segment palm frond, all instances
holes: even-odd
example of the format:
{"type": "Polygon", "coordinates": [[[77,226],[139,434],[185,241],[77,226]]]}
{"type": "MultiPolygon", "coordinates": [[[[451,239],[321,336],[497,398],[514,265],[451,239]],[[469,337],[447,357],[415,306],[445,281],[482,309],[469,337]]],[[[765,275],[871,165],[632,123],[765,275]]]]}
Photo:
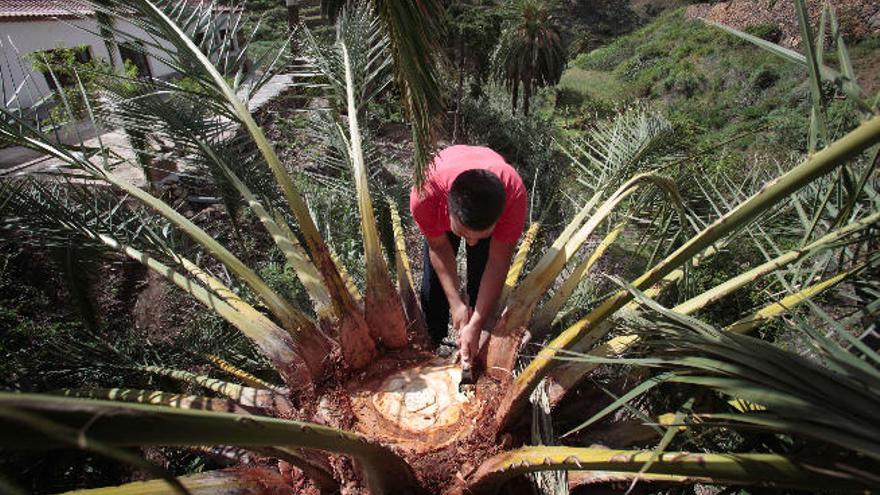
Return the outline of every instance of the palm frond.
{"type": "Polygon", "coordinates": [[[412,124],[412,133],[415,152],[413,159],[415,186],[420,187],[426,175],[439,130],[444,104],[441,91],[439,71],[442,64],[440,46],[444,29],[441,20],[445,18],[443,2],[436,0],[418,0],[410,2],[401,2],[393,0],[374,0],[378,12],[386,26],[394,56],[396,78],[401,94],[402,105],[412,124]]]}
{"type": "MultiPolygon", "coordinates": [[[[735,230],[743,228],[774,206],[811,182],[827,174],[873,146],[880,140],[880,118],[874,117],[791,170],[766,185],[761,191],[732,209],[699,233],[692,237],[663,260],[633,282],[635,288],[646,289],[674,270],[681,267],[697,254],[735,230]]],[[[626,291],[621,291],[607,299],[577,324],[571,327],[554,340],[538,354],[529,366],[516,378],[502,402],[496,417],[504,427],[524,406],[530,392],[550,370],[557,365],[552,360],[559,350],[568,348],[632,300],[632,295],[626,291]]]]}
{"type": "Polygon", "coordinates": [[[43,435],[62,446],[75,447],[126,463],[135,466],[161,478],[174,492],[184,495],[189,495],[188,491],[180,482],[164,469],[151,463],[132,453],[99,440],[87,440],[83,438],[80,431],[57,421],[26,411],[6,406],[0,406],[0,420],[7,424],[7,429],[11,424],[15,427],[38,431],[43,435]]]}
{"type": "Polygon", "coordinates": [[[52,421],[74,431],[80,442],[102,442],[111,447],[139,445],[233,445],[248,447],[293,447],[326,450],[351,455],[363,464],[367,484],[373,493],[401,493],[409,491],[416,482],[408,465],[392,451],[357,434],[321,425],[252,415],[245,421],[237,414],[187,410],[140,404],[124,404],[113,402],[22,394],[0,393],[0,409],[16,414],[0,416],[0,445],[12,448],[50,449],[68,447],[68,443],[52,435],[38,424],[18,419],[23,414],[46,421],[52,421]]]}
{"type": "Polygon", "coordinates": [[[401,347],[407,344],[406,326],[402,304],[394,288],[379,236],[379,228],[370,192],[370,184],[361,123],[366,103],[391,82],[389,70],[392,58],[389,38],[384,32],[379,18],[367,2],[363,1],[344,8],[337,19],[337,40],[332,46],[325,46],[313,37],[307,39],[305,54],[311,61],[306,78],[316,77],[326,83],[330,96],[336,103],[337,108],[345,109],[346,125],[338,123],[338,115],[323,118],[328,125],[321,130],[326,135],[325,142],[332,143],[335,152],[327,155],[336,167],[342,159],[354,184],[362,232],[366,278],[365,299],[365,317],[374,338],[392,347],[401,347]]]}
{"type": "Polygon", "coordinates": [[[286,394],[280,394],[273,390],[243,386],[238,384],[182,370],[178,370],[159,366],[141,366],[136,370],[159,375],[200,386],[226,397],[247,408],[253,408],[277,412],[282,415],[288,414],[295,409],[286,394]]]}
{"type": "Polygon", "coordinates": [[[760,404],[767,409],[738,415],[716,414],[700,415],[705,419],[716,419],[766,428],[793,434],[807,435],[880,460],[880,432],[870,419],[871,411],[880,405],[880,369],[877,361],[866,361],[842,348],[806,325],[798,325],[806,339],[823,358],[819,362],[755,338],[717,330],[701,322],[666,309],[654,302],[643,298],[643,302],[659,316],[649,326],[656,337],[648,337],[646,344],[648,350],[662,366],[670,368],[674,374],[672,381],[711,387],[729,396],[760,404]]]}
{"type": "Polygon", "coordinates": [[[511,296],[507,309],[490,337],[487,354],[487,369],[503,373],[512,371],[513,366],[514,348],[519,345],[522,329],[531,317],[537,303],[553,282],[573,255],[603,222],[607,221],[615,212],[617,207],[647,184],[656,187],[668,195],[669,202],[675,204],[680,215],[685,216],[678,191],[674,183],[661,176],[647,173],[637,175],[623,184],[602,203],[590,218],[571,237],[567,242],[562,242],[565,231],[511,296]]]}
{"type": "Polygon", "coordinates": [[[153,404],[179,408],[248,414],[246,410],[234,400],[227,400],[208,397],[179,394],[152,390],[124,389],[115,388],[111,389],[62,389],[53,394],[70,397],[97,399],[148,404],[153,404]]]}
{"type": "MultiPolygon", "coordinates": [[[[873,106],[863,97],[862,91],[856,80],[852,79],[846,74],[825,65],[819,60],[815,61],[815,72],[822,81],[828,81],[838,86],[848,98],[856,104],[861,111],[870,114],[873,106]]],[[[724,25],[711,22],[707,23],[751,43],[788,61],[807,67],[811,63],[807,56],[790,49],[724,25]]]]}
{"type": "MultiPolygon", "coordinates": [[[[709,483],[727,485],[759,485],[813,488],[822,487],[852,491],[864,490],[867,485],[814,472],[808,463],[774,454],[697,454],[681,452],[666,452],[658,457],[643,476],[650,476],[659,481],[665,480],[674,481],[684,477],[709,483]]],[[[653,456],[653,452],[616,450],[614,449],[535,446],[502,453],[487,460],[469,479],[469,492],[476,494],[495,494],[503,484],[517,476],[531,472],[550,470],[581,470],[617,473],[623,472],[638,473],[653,456]]]]}
{"type": "Polygon", "coordinates": [[[214,354],[205,354],[204,357],[218,368],[246,384],[254,388],[270,390],[278,394],[286,396],[290,394],[290,390],[267,382],[255,376],[249,372],[241,368],[214,354]]]}
{"type": "MultiPolygon", "coordinates": [[[[228,470],[214,470],[177,477],[177,479],[190,495],[212,495],[222,490],[233,490],[243,495],[258,495],[272,488],[282,490],[290,485],[277,471],[266,468],[250,468],[246,474],[242,473],[240,469],[233,468],[228,470]]],[[[142,495],[163,495],[168,493],[169,487],[166,481],[157,478],[157,480],[139,481],[128,483],[114,487],[106,487],[94,489],[79,490],[68,492],[77,495],[125,495],[136,492],[142,495]]]]}

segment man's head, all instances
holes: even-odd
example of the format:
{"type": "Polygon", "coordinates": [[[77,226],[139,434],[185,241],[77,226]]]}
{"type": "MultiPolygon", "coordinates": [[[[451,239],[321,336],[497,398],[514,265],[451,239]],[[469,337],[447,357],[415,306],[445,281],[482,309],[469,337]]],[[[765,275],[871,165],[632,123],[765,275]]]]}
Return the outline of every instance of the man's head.
{"type": "Polygon", "coordinates": [[[483,169],[473,169],[461,173],[454,180],[448,195],[448,206],[452,231],[457,235],[465,238],[469,245],[473,245],[478,241],[491,235],[497,221],[503,212],[505,204],[505,191],[503,183],[495,174],[483,169]]]}

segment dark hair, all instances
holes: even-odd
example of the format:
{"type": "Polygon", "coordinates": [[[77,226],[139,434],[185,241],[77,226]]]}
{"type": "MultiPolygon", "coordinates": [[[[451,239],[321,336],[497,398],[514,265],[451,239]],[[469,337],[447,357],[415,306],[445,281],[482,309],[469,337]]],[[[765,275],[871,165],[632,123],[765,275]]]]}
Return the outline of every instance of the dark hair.
{"type": "Polygon", "coordinates": [[[448,195],[448,205],[449,213],[455,216],[457,220],[469,229],[478,230],[483,230],[489,227],[498,220],[504,209],[506,196],[504,186],[501,181],[495,174],[483,169],[473,169],[461,173],[454,180],[448,195]]]}

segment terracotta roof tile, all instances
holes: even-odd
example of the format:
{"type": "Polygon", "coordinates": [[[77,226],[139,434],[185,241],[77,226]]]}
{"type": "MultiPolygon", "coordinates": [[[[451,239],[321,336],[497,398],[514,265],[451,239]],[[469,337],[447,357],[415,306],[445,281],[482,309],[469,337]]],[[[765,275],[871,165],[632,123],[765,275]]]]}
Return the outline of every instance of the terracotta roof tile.
{"type": "Polygon", "coordinates": [[[85,2],[76,0],[0,0],[0,18],[27,18],[50,17],[61,17],[73,15],[87,15],[93,13],[93,9],[85,2]]]}
{"type": "MultiPolygon", "coordinates": [[[[0,20],[36,18],[47,17],[64,17],[74,15],[90,15],[95,12],[86,0],[0,0],[0,20]]],[[[211,3],[210,0],[185,0],[193,6],[205,3],[211,3]]],[[[215,5],[214,9],[219,11],[240,10],[221,5],[215,5]]]]}

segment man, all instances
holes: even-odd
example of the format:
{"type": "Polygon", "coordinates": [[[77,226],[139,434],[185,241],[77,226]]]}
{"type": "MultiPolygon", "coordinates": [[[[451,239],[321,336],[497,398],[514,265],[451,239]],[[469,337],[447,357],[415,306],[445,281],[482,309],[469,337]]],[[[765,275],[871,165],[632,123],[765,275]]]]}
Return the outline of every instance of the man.
{"type": "Polygon", "coordinates": [[[527,193],[519,175],[499,154],[486,147],[458,145],[444,149],[436,155],[422,190],[413,188],[410,197],[410,208],[415,221],[426,238],[421,302],[431,337],[438,346],[446,335],[450,314],[454,328],[459,332],[459,346],[463,368],[470,368],[472,359],[477,355],[482,327],[492,317],[508,271],[516,243],[522,234],[527,208],[527,193]],[[462,237],[467,244],[467,294],[462,296],[455,257],[462,237]]]}

